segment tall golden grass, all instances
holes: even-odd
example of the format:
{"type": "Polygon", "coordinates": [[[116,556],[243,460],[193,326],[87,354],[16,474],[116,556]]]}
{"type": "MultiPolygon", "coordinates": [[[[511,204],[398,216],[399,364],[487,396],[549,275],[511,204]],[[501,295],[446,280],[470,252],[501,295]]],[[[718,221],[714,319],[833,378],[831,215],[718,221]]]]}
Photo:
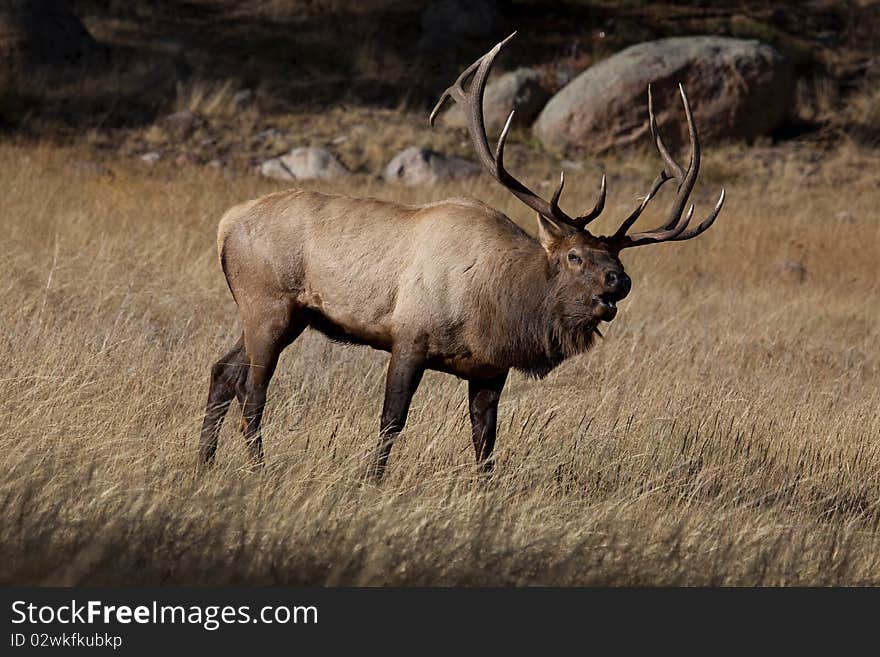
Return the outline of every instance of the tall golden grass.
{"type": "MultiPolygon", "coordinates": [[[[217,467],[205,476],[195,476],[197,439],[210,365],[238,336],[236,311],[217,263],[213,230],[224,208],[277,187],[252,177],[111,163],[112,176],[69,164],[76,150],[0,146],[2,356],[0,387],[0,584],[637,585],[779,585],[880,584],[880,312],[878,306],[880,167],[876,159],[846,148],[817,159],[732,148],[716,150],[707,160],[698,200],[705,211],[722,181],[730,199],[715,227],[694,242],[637,249],[624,258],[635,288],[598,347],[536,383],[514,374],[502,399],[496,474],[487,482],[474,474],[463,383],[441,374],[426,375],[382,486],[362,484],[363,458],[376,439],[386,354],[336,345],[308,332],[285,353],[272,386],[265,425],[266,469],[251,475],[234,408],[222,435],[217,467]]],[[[435,190],[386,187],[361,177],[326,190],[423,202],[455,193],[476,195],[527,224],[529,215],[487,179],[435,190]]],[[[606,161],[612,176],[606,230],[646,190],[656,161],[606,161]]],[[[569,176],[571,209],[591,206],[597,179],[585,171],[569,176]]]]}

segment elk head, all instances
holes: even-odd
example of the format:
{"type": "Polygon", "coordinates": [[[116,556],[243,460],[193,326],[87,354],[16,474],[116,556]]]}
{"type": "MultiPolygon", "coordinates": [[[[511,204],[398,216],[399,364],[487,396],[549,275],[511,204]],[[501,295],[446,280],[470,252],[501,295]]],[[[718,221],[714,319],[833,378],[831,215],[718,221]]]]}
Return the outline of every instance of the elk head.
{"type": "Polygon", "coordinates": [[[691,150],[690,161],[687,169],[682,168],[671,155],[661,138],[655,118],[650,84],[648,88],[648,110],[651,135],[663,162],[663,167],[638,206],[611,235],[592,235],[586,227],[603,212],[606,196],[606,179],[603,175],[596,205],[585,214],[573,217],[565,213],[558,204],[565,182],[563,171],[559,183],[548,203],[507,172],[503,163],[505,143],[515,111],[511,111],[492,154],[486,135],[482,107],[485,86],[491,68],[499,52],[515,36],[514,32],[466,69],[443,94],[430,115],[431,126],[445,102],[450,98],[462,105],[466,113],[468,130],[480,162],[491,175],[521,201],[538,213],[538,239],[545,250],[551,275],[554,279],[549,307],[568,331],[586,330],[592,333],[600,321],[610,321],[617,313],[616,303],[630,292],[631,282],[618,257],[623,249],[649,244],[688,240],[702,233],[710,227],[721,210],[725,197],[723,188],[713,210],[698,226],[688,229],[694,210],[693,204],[684,211],[698,175],[700,164],[700,145],[689,102],[683,86],[679,86],[688,128],[691,150]],[[677,193],[665,222],[654,230],[627,234],[662,186],[671,179],[677,183],[677,193]],[[463,84],[472,77],[466,91],[463,84]]]}

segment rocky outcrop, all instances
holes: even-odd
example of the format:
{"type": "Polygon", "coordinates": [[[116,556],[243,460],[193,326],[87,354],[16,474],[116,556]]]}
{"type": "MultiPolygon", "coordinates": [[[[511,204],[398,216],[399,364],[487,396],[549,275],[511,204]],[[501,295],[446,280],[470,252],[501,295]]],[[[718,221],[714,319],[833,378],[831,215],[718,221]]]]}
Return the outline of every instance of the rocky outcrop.
{"type": "Polygon", "coordinates": [[[534,134],[545,148],[554,151],[582,150],[595,153],[641,140],[648,131],[646,96],[647,84],[652,85],[658,122],[672,138],[684,139],[686,128],[677,94],[677,83],[684,84],[691,102],[700,134],[704,141],[724,139],[749,139],[770,133],[789,117],[794,102],[795,80],[792,65],[771,47],[758,41],[704,36],[665,39],[635,45],[587,69],[549,100],[533,126],[534,134]]]}
{"type": "Polygon", "coordinates": [[[385,167],[383,178],[388,182],[397,182],[409,185],[430,185],[448,181],[462,179],[478,175],[481,170],[480,166],[473,162],[460,158],[447,156],[429,149],[417,147],[410,147],[397,154],[385,167]]]}
{"type": "Polygon", "coordinates": [[[264,161],[260,167],[260,173],[264,176],[271,178],[290,181],[295,180],[334,180],[349,175],[349,171],[331,152],[325,149],[316,147],[300,147],[294,149],[285,155],[264,161]]]}

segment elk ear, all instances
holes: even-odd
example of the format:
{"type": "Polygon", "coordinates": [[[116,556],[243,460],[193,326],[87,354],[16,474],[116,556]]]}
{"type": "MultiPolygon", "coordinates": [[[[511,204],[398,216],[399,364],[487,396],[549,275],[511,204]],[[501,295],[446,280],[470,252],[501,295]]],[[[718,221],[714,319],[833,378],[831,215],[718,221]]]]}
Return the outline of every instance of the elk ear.
{"type": "Polygon", "coordinates": [[[537,217],[538,221],[538,239],[542,246],[548,254],[554,251],[557,246],[567,235],[566,229],[551,220],[538,213],[537,217]]]}

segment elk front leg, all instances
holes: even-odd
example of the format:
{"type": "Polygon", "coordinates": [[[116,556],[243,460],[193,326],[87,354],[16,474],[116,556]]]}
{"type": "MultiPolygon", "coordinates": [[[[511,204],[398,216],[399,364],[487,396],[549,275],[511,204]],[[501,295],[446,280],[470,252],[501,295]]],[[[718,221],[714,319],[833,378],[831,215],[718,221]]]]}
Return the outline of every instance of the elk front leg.
{"type": "Polygon", "coordinates": [[[497,427],[497,411],[500,398],[507,376],[507,372],[496,377],[487,379],[472,379],[468,381],[469,404],[469,413],[471,422],[473,443],[475,451],[476,461],[481,472],[488,473],[492,470],[493,462],[490,458],[494,449],[497,427]]]}
{"type": "Polygon", "coordinates": [[[416,343],[408,343],[394,346],[388,368],[384,401],[380,424],[379,442],[371,460],[368,476],[376,484],[383,478],[394,439],[404,429],[411,401],[424,373],[425,352],[423,347],[416,343]]]}

